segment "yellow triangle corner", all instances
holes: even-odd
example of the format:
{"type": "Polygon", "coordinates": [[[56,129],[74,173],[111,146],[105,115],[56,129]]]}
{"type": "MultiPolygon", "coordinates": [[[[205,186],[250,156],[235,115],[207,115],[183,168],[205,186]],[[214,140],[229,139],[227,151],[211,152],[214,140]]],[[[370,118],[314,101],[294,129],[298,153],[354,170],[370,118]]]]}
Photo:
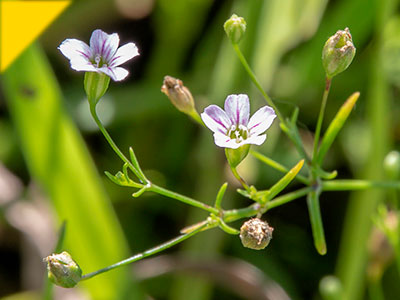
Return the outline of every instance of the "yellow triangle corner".
{"type": "Polygon", "coordinates": [[[0,72],[3,72],[50,24],[54,20],[71,4],[71,1],[22,1],[0,0],[0,72]]]}

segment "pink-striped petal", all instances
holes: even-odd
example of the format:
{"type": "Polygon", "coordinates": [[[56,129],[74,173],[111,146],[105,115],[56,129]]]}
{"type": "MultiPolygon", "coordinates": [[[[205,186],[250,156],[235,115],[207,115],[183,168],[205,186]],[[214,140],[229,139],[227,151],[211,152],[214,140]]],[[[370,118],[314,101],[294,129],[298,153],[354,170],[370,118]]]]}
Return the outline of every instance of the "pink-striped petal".
{"type": "Polygon", "coordinates": [[[237,149],[243,142],[242,143],[238,143],[237,144],[236,139],[232,139],[229,137],[225,135],[218,132],[214,133],[214,141],[216,145],[220,147],[225,148],[237,149]]]}
{"type": "Polygon", "coordinates": [[[260,145],[264,143],[266,139],[266,134],[258,136],[254,136],[250,137],[249,138],[238,143],[236,139],[232,139],[227,136],[217,132],[218,133],[214,133],[214,141],[216,145],[220,147],[227,148],[236,149],[246,144],[251,144],[260,145]]]}
{"type": "Polygon", "coordinates": [[[215,105],[211,105],[207,107],[201,115],[201,117],[206,126],[215,133],[218,132],[225,135],[228,131],[232,124],[226,113],[219,107],[215,105]]]}
{"type": "Polygon", "coordinates": [[[66,56],[69,60],[84,61],[89,62],[90,60],[91,54],[91,50],[87,44],[79,40],[75,39],[67,39],[62,42],[58,48],[64,56],[66,56]]]}
{"type": "Polygon", "coordinates": [[[112,58],[116,52],[119,45],[119,38],[118,34],[114,33],[110,35],[97,28],[92,34],[90,41],[90,47],[93,51],[93,55],[100,55],[107,64],[109,64],[112,58]]]}
{"type": "Polygon", "coordinates": [[[247,127],[250,133],[250,135],[257,135],[261,134],[267,130],[271,125],[276,116],[275,112],[272,108],[268,106],[263,106],[265,107],[260,108],[250,119],[247,127]]]}
{"type": "Polygon", "coordinates": [[[129,73],[126,69],[119,67],[102,67],[98,69],[101,73],[102,72],[110,77],[115,81],[120,81],[126,78],[129,73]]]}
{"type": "Polygon", "coordinates": [[[247,95],[243,94],[237,95],[230,95],[226,98],[224,108],[228,116],[233,124],[246,126],[249,121],[250,109],[249,99],[247,95]]]}
{"type": "Polygon", "coordinates": [[[98,69],[95,67],[89,62],[81,60],[75,59],[70,60],[71,68],[77,71],[94,72],[98,72],[98,69]]]}
{"type": "Polygon", "coordinates": [[[257,135],[251,136],[247,139],[245,140],[246,144],[251,144],[260,145],[264,143],[267,137],[267,135],[265,134],[261,135],[257,135]]]}
{"type": "Polygon", "coordinates": [[[120,47],[116,52],[113,58],[111,59],[110,66],[118,66],[131,59],[139,54],[137,46],[133,43],[129,43],[120,47]]]}

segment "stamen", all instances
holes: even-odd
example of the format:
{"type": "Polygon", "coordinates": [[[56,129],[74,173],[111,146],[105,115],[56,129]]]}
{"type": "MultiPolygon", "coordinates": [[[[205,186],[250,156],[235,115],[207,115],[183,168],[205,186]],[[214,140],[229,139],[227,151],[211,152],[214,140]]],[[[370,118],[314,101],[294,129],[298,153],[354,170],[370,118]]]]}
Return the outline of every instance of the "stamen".
{"type": "Polygon", "coordinates": [[[101,57],[101,55],[99,54],[97,54],[94,59],[95,62],[97,67],[100,67],[101,57]]]}
{"type": "Polygon", "coordinates": [[[232,125],[229,130],[227,134],[231,139],[235,139],[237,143],[239,143],[248,138],[249,134],[248,128],[247,127],[243,125],[239,125],[237,128],[236,125],[232,125]]]}

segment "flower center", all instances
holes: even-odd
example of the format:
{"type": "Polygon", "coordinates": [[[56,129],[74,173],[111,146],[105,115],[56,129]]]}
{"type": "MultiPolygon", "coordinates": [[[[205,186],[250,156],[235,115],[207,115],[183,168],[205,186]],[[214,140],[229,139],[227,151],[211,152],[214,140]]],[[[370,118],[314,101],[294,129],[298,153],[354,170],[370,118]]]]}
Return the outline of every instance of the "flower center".
{"type": "Polygon", "coordinates": [[[106,62],[100,54],[96,54],[93,59],[92,63],[98,68],[105,66],[107,67],[107,63],[106,62]]]}
{"type": "Polygon", "coordinates": [[[235,139],[237,144],[248,138],[249,134],[248,128],[242,125],[236,126],[238,125],[232,125],[227,134],[231,139],[235,139]]]}

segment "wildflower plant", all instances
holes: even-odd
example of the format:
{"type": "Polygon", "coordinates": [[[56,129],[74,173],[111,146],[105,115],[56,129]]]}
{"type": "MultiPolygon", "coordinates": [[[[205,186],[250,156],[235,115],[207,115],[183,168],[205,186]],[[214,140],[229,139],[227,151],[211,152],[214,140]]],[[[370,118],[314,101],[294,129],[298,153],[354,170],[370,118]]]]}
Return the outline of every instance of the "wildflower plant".
{"type": "MultiPolygon", "coordinates": [[[[322,124],[326,105],[333,78],[348,68],[355,55],[355,49],[349,29],[340,30],[328,40],[323,48],[322,63],[326,73],[326,83],[314,137],[314,145],[311,157],[306,151],[297,126],[299,108],[295,109],[290,117],[285,117],[262,87],[241,51],[238,44],[245,34],[246,23],[243,18],[234,15],[224,23],[224,29],[240,61],[249,77],[266,101],[267,105],[260,108],[250,117],[250,98],[245,94],[234,95],[227,91],[224,109],[212,104],[206,107],[200,115],[196,109],[194,100],[189,88],[185,87],[181,80],[169,76],[165,77],[161,90],[178,110],[186,114],[206,130],[211,129],[217,147],[224,148],[227,160],[234,175],[243,187],[236,191],[253,202],[249,207],[226,210],[222,208],[222,202],[228,183],[223,183],[216,196],[215,202],[212,206],[162,187],[149,180],[141,168],[133,148],[129,148],[129,157],[120,150],[99,119],[96,110],[96,105],[107,91],[110,79],[119,81],[125,78],[129,72],[118,66],[139,54],[138,49],[132,42],[118,48],[119,39],[117,34],[107,34],[100,30],[94,30],[89,45],[74,39],[67,39],[58,48],[70,61],[72,69],[85,72],[84,86],[89,101],[91,114],[109,144],[122,161],[122,170],[115,175],[105,172],[109,179],[118,185],[133,189],[132,197],[139,197],[146,192],[152,192],[179,201],[207,212],[209,216],[203,221],[181,230],[181,235],[165,243],[104,268],[81,276],[80,269],[77,277],[76,272],[63,272],[75,278],[56,278],[60,272],[54,272],[54,262],[61,263],[57,255],[50,256],[46,259],[53,283],[68,282],[60,285],[67,287],[75,285],[77,281],[87,280],[100,274],[156,254],[177,244],[201,232],[217,227],[229,234],[240,237],[244,246],[253,249],[262,250],[270,243],[274,229],[269,226],[264,215],[271,209],[306,196],[315,248],[319,254],[324,255],[327,251],[319,201],[323,192],[377,188],[400,188],[400,182],[395,180],[382,182],[347,179],[336,180],[337,172],[325,170],[323,164],[325,156],[350,114],[360,96],[358,92],[353,93],[343,104],[321,138],[322,124]],[[266,131],[274,122],[279,124],[281,129],[291,141],[302,158],[295,166],[289,168],[257,151],[256,147],[264,143],[267,139],[266,131]],[[269,166],[284,174],[280,180],[267,189],[258,188],[248,183],[237,171],[237,167],[249,154],[269,166]],[[294,179],[304,186],[296,190],[280,194],[294,179]],[[241,219],[247,219],[239,230],[228,224],[241,219]],[[305,175],[299,174],[305,164],[305,175]]],[[[63,251],[61,255],[68,258],[68,263],[60,267],[67,268],[70,264],[75,271],[79,267],[67,253],[63,251]]]]}

